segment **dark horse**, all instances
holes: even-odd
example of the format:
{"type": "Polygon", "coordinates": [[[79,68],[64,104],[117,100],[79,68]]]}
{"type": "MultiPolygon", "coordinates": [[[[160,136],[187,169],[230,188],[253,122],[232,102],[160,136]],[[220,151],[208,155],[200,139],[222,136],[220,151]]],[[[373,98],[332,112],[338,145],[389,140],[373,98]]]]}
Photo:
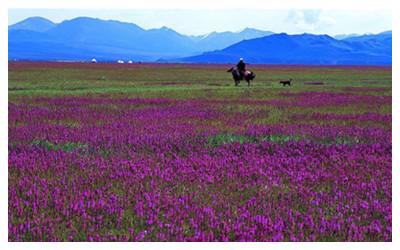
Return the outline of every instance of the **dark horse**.
{"type": "Polygon", "coordinates": [[[233,67],[232,67],[226,72],[231,72],[234,80],[235,82],[235,86],[239,86],[238,85],[241,80],[245,80],[248,84],[248,88],[250,85],[250,81],[255,79],[255,74],[252,72],[248,73],[246,76],[242,77],[239,74],[237,70],[233,67]]]}

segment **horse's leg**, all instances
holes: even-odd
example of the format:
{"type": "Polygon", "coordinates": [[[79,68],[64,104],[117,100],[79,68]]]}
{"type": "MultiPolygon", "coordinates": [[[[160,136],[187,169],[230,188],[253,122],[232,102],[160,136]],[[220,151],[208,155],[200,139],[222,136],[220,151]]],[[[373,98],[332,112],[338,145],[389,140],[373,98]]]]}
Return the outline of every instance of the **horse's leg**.
{"type": "Polygon", "coordinates": [[[235,83],[235,86],[237,86],[237,80],[234,76],[233,78],[235,83]]]}
{"type": "Polygon", "coordinates": [[[235,84],[236,87],[238,85],[238,81],[237,78],[234,73],[236,71],[233,71],[232,74],[235,84]]]}

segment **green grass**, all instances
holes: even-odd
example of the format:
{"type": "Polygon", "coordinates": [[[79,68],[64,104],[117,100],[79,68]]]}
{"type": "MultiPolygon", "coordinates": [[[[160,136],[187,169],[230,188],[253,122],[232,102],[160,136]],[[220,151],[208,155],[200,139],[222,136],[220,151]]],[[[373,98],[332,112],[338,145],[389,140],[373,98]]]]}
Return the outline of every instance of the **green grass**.
{"type": "MultiPolygon", "coordinates": [[[[74,151],[72,150],[83,149],[87,149],[87,144],[71,142],[62,143],[60,144],[56,144],[49,142],[45,140],[33,140],[33,141],[25,143],[27,145],[35,146],[39,146],[46,149],[51,150],[57,151],[60,150],[71,153],[74,151]]],[[[12,145],[10,146],[14,146],[18,145],[14,142],[10,144],[12,145]]]]}

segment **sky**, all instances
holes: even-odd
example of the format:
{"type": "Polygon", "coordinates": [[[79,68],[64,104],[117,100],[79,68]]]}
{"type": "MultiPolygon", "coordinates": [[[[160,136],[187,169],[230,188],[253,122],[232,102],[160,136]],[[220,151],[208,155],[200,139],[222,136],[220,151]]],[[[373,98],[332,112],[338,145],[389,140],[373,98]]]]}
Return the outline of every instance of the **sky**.
{"type": "Polygon", "coordinates": [[[33,16],[40,16],[48,19],[56,23],[82,16],[98,18],[105,20],[116,20],[124,22],[134,23],[145,29],[158,28],[166,26],[182,34],[189,35],[203,35],[215,31],[219,32],[228,31],[236,32],[247,27],[271,31],[278,33],[284,32],[290,34],[308,33],[333,35],[354,33],[358,34],[377,33],[392,29],[392,12],[391,8],[383,9],[368,8],[364,9],[300,8],[277,8],[272,9],[264,7],[258,8],[239,8],[243,6],[238,4],[238,8],[218,8],[214,9],[189,8],[160,8],[156,4],[154,8],[82,8],[8,8],[8,26],[33,16]]]}

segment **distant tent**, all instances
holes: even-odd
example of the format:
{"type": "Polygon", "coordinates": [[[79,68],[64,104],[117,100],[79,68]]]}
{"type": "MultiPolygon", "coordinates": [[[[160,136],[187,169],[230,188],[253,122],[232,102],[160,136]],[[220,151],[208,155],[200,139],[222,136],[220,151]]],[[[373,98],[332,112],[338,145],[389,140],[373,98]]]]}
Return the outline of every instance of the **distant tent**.
{"type": "Polygon", "coordinates": [[[130,60],[126,63],[130,64],[134,63],[130,60]]]}
{"type": "Polygon", "coordinates": [[[91,61],[93,63],[97,63],[97,61],[94,57],[91,61]]]}
{"type": "Polygon", "coordinates": [[[118,60],[117,63],[119,63],[123,64],[125,62],[121,60],[118,60]]]}

